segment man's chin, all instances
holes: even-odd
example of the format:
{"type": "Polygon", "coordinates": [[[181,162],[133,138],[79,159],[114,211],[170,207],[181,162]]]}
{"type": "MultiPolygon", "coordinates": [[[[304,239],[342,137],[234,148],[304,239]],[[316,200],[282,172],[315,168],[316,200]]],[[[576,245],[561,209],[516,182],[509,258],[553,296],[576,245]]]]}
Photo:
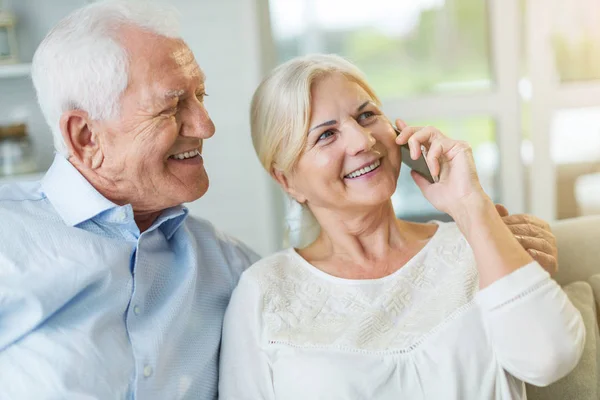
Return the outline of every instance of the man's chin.
{"type": "Polygon", "coordinates": [[[190,191],[183,202],[186,203],[192,202],[197,200],[204,196],[208,190],[209,186],[209,181],[207,177],[204,179],[196,186],[195,187],[193,191],[190,191]]]}

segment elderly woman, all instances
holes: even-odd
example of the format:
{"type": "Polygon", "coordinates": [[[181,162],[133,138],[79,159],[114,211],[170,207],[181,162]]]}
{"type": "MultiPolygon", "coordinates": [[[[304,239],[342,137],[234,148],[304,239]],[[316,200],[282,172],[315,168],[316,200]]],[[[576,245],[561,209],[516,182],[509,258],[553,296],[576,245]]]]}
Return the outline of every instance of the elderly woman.
{"type": "Polygon", "coordinates": [[[523,382],[545,386],[569,373],[578,362],[586,335],[581,317],[562,290],[515,239],[480,186],[469,145],[449,138],[434,128],[410,128],[399,122],[400,136],[382,112],[378,98],[356,67],[337,56],[316,55],[292,60],[275,69],[258,88],[252,101],[251,120],[253,143],[262,164],[287,193],[319,222],[317,236],[306,248],[290,248],[257,262],[242,275],[225,316],[219,390],[221,399],[461,399],[526,399],[523,382]],[[450,215],[455,222],[418,224],[396,218],[390,199],[396,188],[402,160],[399,145],[409,143],[412,159],[419,158],[423,144],[432,173],[440,179],[432,184],[413,172],[413,178],[425,196],[437,209],[450,215]]]}

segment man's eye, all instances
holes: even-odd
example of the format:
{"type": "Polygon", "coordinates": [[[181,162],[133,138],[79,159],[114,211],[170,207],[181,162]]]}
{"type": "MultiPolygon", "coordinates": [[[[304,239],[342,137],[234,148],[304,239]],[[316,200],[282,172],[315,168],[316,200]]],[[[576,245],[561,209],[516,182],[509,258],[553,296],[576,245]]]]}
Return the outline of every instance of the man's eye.
{"type": "Polygon", "coordinates": [[[161,114],[165,116],[170,116],[175,115],[178,111],[178,106],[176,106],[164,110],[161,114]]]}
{"type": "Polygon", "coordinates": [[[328,138],[333,135],[334,135],[334,132],[330,131],[332,130],[327,130],[329,131],[326,131],[319,136],[318,141],[320,141],[328,138]]]}
{"type": "Polygon", "coordinates": [[[357,119],[360,122],[362,122],[367,120],[371,118],[376,115],[376,114],[371,111],[367,111],[360,114],[357,119]]]}
{"type": "Polygon", "coordinates": [[[208,94],[204,92],[200,92],[202,93],[197,93],[196,96],[200,102],[204,102],[203,101],[206,96],[208,96],[208,94]]]}

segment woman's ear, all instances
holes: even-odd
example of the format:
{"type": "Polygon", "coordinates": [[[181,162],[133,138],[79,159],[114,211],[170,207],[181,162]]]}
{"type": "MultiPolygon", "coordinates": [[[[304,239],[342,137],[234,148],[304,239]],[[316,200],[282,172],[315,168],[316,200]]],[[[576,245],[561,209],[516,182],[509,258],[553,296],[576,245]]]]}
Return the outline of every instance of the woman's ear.
{"type": "Polygon", "coordinates": [[[86,112],[79,110],[70,110],[63,113],[60,122],[60,128],[71,159],[76,163],[80,165],[84,165],[90,169],[95,169],[99,168],[103,161],[104,157],[99,141],[98,135],[93,132],[91,128],[91,120],[86,112]]]}
{"type": "Polygon", "coordinates": [[[283,190],[287,193],[299,203],[302,204],[306,201],[306,198],[299,193],[295,188],[293,183],[293,179],[288,178],[284,172],[274,167],[271,171],[271,175],[276,182],[281,186],[283,190]]]}

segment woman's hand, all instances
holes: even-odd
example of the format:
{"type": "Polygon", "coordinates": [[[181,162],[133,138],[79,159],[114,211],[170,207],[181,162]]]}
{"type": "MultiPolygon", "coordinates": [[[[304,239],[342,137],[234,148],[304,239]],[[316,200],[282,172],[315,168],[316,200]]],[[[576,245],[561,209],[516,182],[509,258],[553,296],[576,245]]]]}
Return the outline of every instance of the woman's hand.
{"type": "Polygon", "coordinates": [[[439,181],[432,184],[412,170],[413,178],[425,196],[437,209],[450,215],[454,220],[473,250],[479,274],[479,284],[482,289],[522,267],[530,263],[532,259],[509,229],[480,185],[477,175],[471,149],[467,143],[450,139],[434,128],[405,127],[401,120],[396,122],[401,132],[396,141],[399,145],[408,143],[413,160],[421,156],[421,144],[429,150],[426,159],[433,176],[439,175],[439,181]]]}
{"type": "Polygon", "coordinates": [[[408,143],[411,153],[411,158],[416,160],[422,153],[421,146],[427,149],[426,159],[432,175],[440,177],[437,183],[432,184],[412,170],[411,175],[429,202],[439,210],[448,214],[454,218],[461,214],[472,204],[490,201],[479,183],[471,148],[468,143],[451,139],[447,137],[437,129],[432,127],[406,127],[401,121],[397,121],[397,125],[401,132],[396,139],[396,143],[400,145],[408,143]]]}

